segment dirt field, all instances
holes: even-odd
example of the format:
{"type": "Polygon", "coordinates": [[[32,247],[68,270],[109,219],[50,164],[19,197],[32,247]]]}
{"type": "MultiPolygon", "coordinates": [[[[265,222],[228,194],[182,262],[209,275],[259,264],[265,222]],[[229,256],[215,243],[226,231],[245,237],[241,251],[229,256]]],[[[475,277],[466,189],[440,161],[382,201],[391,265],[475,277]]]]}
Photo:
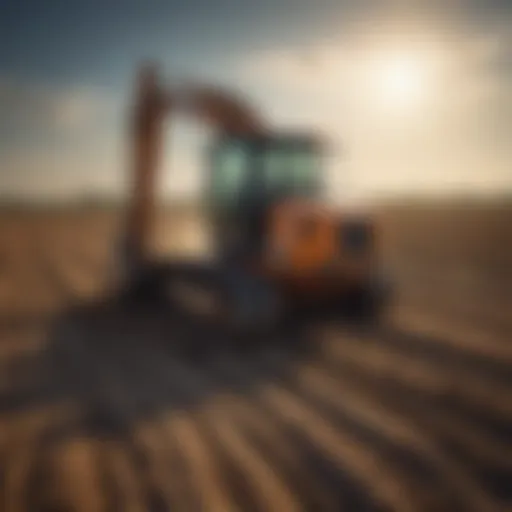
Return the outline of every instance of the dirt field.
{"type": "MultiPolygon", "coordinates": [[[[265,340],[260,348],[238,346],[190,318],[160,310],[135,311],[99,298],[111,274],[111,243],[119,221],[115,214],[102,212],[10,213],[0,214],[0,509],[5,511],[196,510],[230,510],[469,511],[512,510],[512,207],[448,208],[431,207],[387,207],[381,215],[386,241],[386,257],[399,284],[399,296],[388,324],[374,331],[325,324],[283,334],[276,340],[265,340]]],[[[198,243],[186,219],[172,222],[163,214],[159,238],[162,251],[198,243]]]]}

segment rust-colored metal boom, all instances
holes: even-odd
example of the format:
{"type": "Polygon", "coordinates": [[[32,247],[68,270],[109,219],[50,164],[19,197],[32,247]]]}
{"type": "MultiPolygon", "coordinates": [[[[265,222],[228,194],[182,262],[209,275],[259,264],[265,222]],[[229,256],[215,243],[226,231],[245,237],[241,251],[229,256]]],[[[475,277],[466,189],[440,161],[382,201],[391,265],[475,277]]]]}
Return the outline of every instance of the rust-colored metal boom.
{"type": "Polygon", "coordinates": [[[147,64],[139,72],[133,109],[131,133],[132,141],[132,149],[131,188],[125,230],[125,247],[130,263],[145,261],[149,255],[149,244],[155,206],[157,173],[162,147],[164,119],[178,109],[214,125],[217,130],[230,134],[237,134],[261,132],[263,127],[258,117],[246,103],[232,93],[216,87],[190,85],[176,90],[167,90],[161,87],[156,66],[147,64]]]}

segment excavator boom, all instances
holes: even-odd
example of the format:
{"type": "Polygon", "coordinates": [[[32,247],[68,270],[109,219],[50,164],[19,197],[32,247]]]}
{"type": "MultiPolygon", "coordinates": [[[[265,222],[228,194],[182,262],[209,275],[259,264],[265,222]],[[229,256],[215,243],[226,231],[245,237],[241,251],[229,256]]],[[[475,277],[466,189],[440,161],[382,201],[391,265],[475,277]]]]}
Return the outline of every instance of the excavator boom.
{"type": "Polygon", "coordinates": [[[134,154],[132,156],[132,178],[130,200],[126,222],[124,246],[125,263],[132,267],[142,263],[148,259],[149,243],[155,205],[157,172],[160,159],[163,134],[163,121],[177,111],[184,112],[213,125],[220,132],[231,136],[264,133],[263,125],[257,115],[241,98],[220,88],[192,85],[173,90],[163,88],[160,83],[157,68],[153,65],[142,67],[138,78],[132,117],[132,133],[134,154]]]}

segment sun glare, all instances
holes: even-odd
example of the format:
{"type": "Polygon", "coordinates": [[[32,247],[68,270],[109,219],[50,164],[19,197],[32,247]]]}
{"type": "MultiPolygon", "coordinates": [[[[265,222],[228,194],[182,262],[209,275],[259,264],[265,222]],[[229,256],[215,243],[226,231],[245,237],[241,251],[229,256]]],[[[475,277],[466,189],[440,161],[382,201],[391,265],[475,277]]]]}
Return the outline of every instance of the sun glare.
{"type": "Polygon", "coordinates": [[[398,56],[396,57],[383,59],[379,62],[375,86],[379,88],[379,94],[384,102],[391,107],[414,106],[420,102],[425,92],[426,84],[425,68],[419,60],[408,56],[398,56]]]}

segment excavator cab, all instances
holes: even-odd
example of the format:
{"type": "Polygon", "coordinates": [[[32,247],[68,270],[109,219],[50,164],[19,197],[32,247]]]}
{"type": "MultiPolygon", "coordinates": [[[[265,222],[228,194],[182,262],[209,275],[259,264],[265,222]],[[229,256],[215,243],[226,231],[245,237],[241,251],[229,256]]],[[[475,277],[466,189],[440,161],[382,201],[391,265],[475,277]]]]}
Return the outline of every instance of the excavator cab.
{"type": "Polygon", "coordinates": [[[266,135],[264,136],[225,136],[216,141],[210,151],[210,163],[209,190],[211,195],[209,199],[213,207],[227,211],[243,209],[251,204],[257,207],[264,207],[277,198],[300,197],[315,197],[322,189],[322,147],[320,141],[309,135],[266,135]]]}
{"type": "Polygon", "coordinates": [[[224,135],[217,139],[209,151],[208,174],[205,191],[208,214],[219,245],[218,250],[224,255],[229,254],[239,261],[245,255],[257,257],[263,248],[267,231],[268,214],[274,205],[290,199],[298,198],[311,199],[317,198],[323,191],[323,149],[321,141],[317,137],[306,134],[259,134],[242,136],[224,135]]]}

